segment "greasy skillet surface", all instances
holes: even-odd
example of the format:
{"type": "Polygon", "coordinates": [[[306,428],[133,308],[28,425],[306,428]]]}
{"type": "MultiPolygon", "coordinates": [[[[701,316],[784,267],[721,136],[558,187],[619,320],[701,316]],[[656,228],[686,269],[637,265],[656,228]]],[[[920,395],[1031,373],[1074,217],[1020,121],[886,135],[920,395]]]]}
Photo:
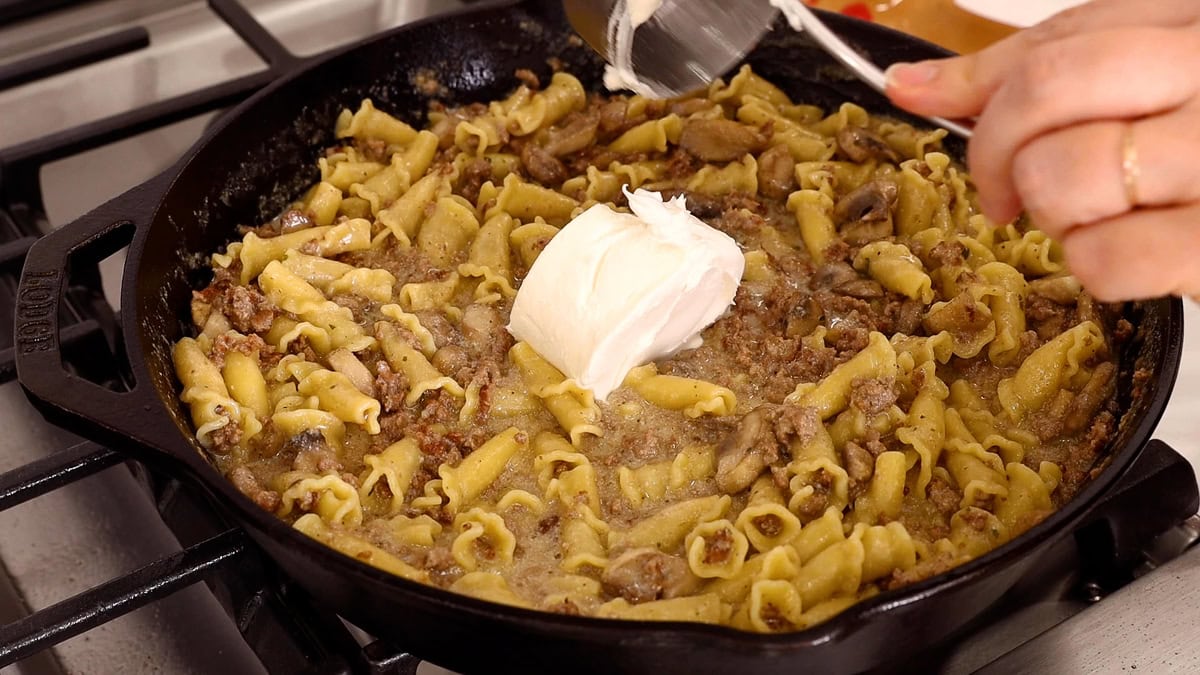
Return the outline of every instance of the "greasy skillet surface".
{"type": "MultiPolygon", "coordinates": [[[[574,618],[502,607],[395,578],[314,543],[251,503],[199,457],[171,368],[170,345],[183,334],[191,291],[207,282],[201,265],[207,254],[237,237],[236,226],[266,221],[315,178],[314,157],[330,142],[336,112],[370,96],[379,107],[415,123],[422,119],[430,94],[419,92],[411,76],[424,67],[447,87],[431,96],[453,104],[499,98],[515,84],[511,74],[519,67],[547,75],[546,56],[556,56],[587,85],[596,88],[601,65],[582,45],[574,44],[553,0],[476,11],[408,28],[353,49],[255,97],[206,135],[165,195],[150,227],[139,231],[127,266],[123,297],[125,327],[135,378],[152,384],[159,398],[144,435],[152,444],[183,460],[299,582],[332,607],[369,629],[428,649],[420,654],[459,669],[496,669],[490,649],[528,663],[577,669],[687,667],[794,669],[799,666],[854,671],[917,649],[941,637],[983,609],[1037,561],[1030,554],[1077,520],[1132,460],[1157,421],[1177,367],[1181,306],[1161,300],[1131,311],[1142,333],[1131,345],[1121,379],[1121,399],[1129,411],[1122,420],[1110,469],[1082,490],[1075,500],[1015,541],[946,574],[858,604],[827,623],[803,632],[783,635],[751,635],[724,628],[685,624],[646,624],[574,618]],[[1155,373],[1142,397],[1131,397],[1133,358],[1155,373]],[[596,647],[580,660],[579,647],[596,647]],[[174,424],[155,423],[168,415],[174,424]]],[[[880,98],[840,73],[821,53],[790,32],[775,31],[748,60],[758,73],[783,87],[795,100],[832,109],[847,99],[876,112],[888,110],[880,98]]],[[[937,49],[866,24],[831,16],[831,24],[882,63],[935,55],[937,49]]]]}

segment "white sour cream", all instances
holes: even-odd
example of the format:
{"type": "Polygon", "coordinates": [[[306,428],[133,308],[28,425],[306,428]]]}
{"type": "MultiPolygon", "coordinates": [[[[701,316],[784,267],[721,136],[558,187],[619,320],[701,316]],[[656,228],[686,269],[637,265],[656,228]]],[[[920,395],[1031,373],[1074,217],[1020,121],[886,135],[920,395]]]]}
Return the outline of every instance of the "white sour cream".
{"type": "Polygon", "coordinates": [[[663,4],[663,0],[626,0],[627,10],[630,17],[631,28],[635,29],[650,19],[653,15],[663,4]]]}
{"type": "Polygon", "coordinates": [[[651,98],[668,98],[671,92],[663,91],[647,82],[642,81],[633,70],[632,59],[633,36],[638,27],[647,22],[661,6],[664,0],[617,0],[610,16],[607,31],[611,65],[606,66],[603,79],[606,88],[613,91],[626,90],[651,98]]]}
{"type": "Polygon", "coordinates": [[[640,189],[631,194],[626,191],[633,214],[621,213],[597,204],[566,225],[542,251],[522,283],[512,309],[508,330],[516,339],[524,341],[567,376],[602,400],[618,387],[632,368],[701,344],[700,333],[730,307],[744,270],[744,258],[735,240],[690,215],[682,196],[664,202],[660,194],[640,189]]]}

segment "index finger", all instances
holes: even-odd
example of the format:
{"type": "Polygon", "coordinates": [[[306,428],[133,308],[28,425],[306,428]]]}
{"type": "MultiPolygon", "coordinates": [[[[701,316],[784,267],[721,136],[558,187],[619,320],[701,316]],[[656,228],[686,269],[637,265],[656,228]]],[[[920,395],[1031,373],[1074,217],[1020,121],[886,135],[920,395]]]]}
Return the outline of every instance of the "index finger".
{"type": "Polygon", "coordinates": [[[1194,62],[1200,54],[1200,33],[1142,28],[1076,36],[1038,47],[1033,58],[1027,59],[1002,85],[989,102],[976,127],[976,134],[968,150],[968,162],[980,194],[980,204],[986,214],[999,222],[1013,218],[1023,206],[1012,175],[1013,159],[1024,144],[1045,133],[1084,123],[1105,120],[1128,120],[1173,110],[1195,97],[1200,89],[1200,76],[1189,69],[1167,65],[1194,62]]]}
{"type": "Polygon", "coordinates": [[[918,114],[948,117],[970,117],[980,114],[988,101],[1018,63],[1038,46],[1076,35],[1119,27],[1176,27],[1200,20],[1200,3],[1190,0],[1160,0],[1150,3],[1127,0],[1095,0],[1089,4],[1065,11],[1036,26],[1013,35],[975,54],[952,58],[894,65],[888,69],[887,95],[897,106],[918,114]]]}

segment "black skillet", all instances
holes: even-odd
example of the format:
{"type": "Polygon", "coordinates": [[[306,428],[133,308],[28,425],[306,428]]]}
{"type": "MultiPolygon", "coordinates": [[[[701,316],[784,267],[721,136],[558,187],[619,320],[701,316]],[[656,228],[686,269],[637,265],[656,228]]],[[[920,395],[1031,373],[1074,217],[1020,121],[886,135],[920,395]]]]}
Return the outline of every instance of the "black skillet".
{"type": "MultiPolygon", "coordinates": [[[[823,625],[795,634],[754,635],[719,627],[672,623],[649,624],[570,617],[504,607],[399,579],[321,546],[252,504],[206,461],[178,399],[169,346],[186,332],[190,292],[207,282],[204,263],[210,253],[236,237],[236,225],[266,221],[316,177],[314,158],[331,142],[336,112],[370,96],[378,107],[420,123],[429,98],[414,84],[413,73],[426,68],[448,89],[437,96],[450,103],[497,99],[515,86],[514,71],[523,67],[548,76],[547,57],[556,56],[588,85],[597,89],[601,63],[572,36],[556,0],[528,0],[484,7],[407,26],[320,59],[251,98],[215,125],[175,167],[39,241],[30,252],[21,278],[16,335],[19,381],[47,416],[112,447],[196,481],[216,497],[292,578],[328,608],[376,635],[411,647],[416,655],[461,671],[690,672],[853,672],[899,661],[945,638],[989,606],[1026,573],[1036,573],[1038,554],[1081,522],[1138,455],[1160,417],[1176,375],[1182,339],[1182,305],[1177,299],[1146,302],[1128,309],[1140,331],[1126,351],[1121,386],[1124,415],[1105,468],[1071,503],[1014,541],[948,573],[862,602],[823,625]],[[100,259],[131,241],[122,290],[124,344],[134,385],[122,394],[101,388],[64,371],[55,316],[72,260],[100,259]],[[1151,373],[1135,391],[1131,383],[1135,366],[1151,373]]],[[[747,59],[758,73],[783,87],[795,100],[834,108],[846,99],[877,112],[897,113],[798,34],[780,28],[747,59]]],[[[943,55],[937,48],[878,26],[826,14],[829,25],[880,64],[943,55]]]]}

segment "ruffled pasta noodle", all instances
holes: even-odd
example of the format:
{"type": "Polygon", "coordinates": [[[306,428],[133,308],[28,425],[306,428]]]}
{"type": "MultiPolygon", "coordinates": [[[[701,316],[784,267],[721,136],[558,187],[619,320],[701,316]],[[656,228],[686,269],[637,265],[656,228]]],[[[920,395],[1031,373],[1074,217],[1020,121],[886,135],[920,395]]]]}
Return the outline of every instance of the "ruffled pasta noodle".
{"type": "Polygon", "coordinates": [[[702,622],[767,633],[801,630],[828,620],[857,603],[945,571],[1020,536],[1080,490],[1114,429],[1117,336],[1129,333],[1114,308],[1094,302],[1065,267],[1060,246],[1025,220],[993,224],[980,213],[968,175],[941,147],[945,131],[919,129],[846,103],[830,113],[798,100],[746,67],[705,91],[674,101],[590,94],[580,77],[560,71],[535,84],[526,72],[505,99],[431,110],[423,128],[365,100],[337,116],[331,145],[316,161],[319,178],[276,217],[253,227],[209,258],[213,281],[192,297],[192,334],[173,345],[175,368],[197,443],[248,498],[327,547],[398,576],[500,604],[603,618],[702,622]],[[574,216],[597,204],[623,209],[623,187],[683,194],[697,216],[733,237],[745,253],[746,269],[732,310],[702,333],[700,346],[634,368],[604,404],[504,329],[515,295],[542,250],[574,216]]]}

